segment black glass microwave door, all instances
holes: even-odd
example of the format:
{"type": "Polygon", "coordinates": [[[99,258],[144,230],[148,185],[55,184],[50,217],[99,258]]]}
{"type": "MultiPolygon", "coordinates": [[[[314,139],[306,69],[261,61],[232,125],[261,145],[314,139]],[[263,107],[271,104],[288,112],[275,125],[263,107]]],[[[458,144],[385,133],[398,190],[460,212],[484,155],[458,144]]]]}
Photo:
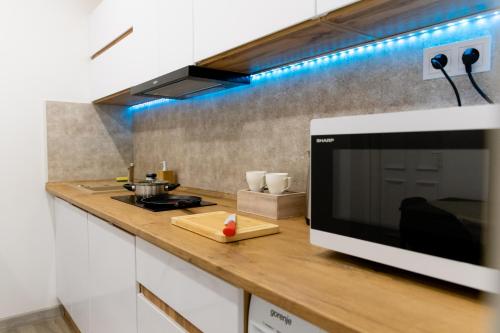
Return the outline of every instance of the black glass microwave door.
{"type": "Polygon", "coordinates": [[[388,134],[348,135],[312,137],[312,228],[351,237],[470,263],[482,264],[483,239],[487,218],[489,151],[485,145],[485,131],[462,131],[456,132],[404,133],[388,134]]]}

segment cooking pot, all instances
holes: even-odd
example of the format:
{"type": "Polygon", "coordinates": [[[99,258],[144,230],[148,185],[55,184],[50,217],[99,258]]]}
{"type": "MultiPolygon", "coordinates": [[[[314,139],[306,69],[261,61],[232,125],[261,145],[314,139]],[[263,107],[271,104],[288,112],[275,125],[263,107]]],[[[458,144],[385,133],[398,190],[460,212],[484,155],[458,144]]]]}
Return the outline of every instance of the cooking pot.
{"type": "Polygon", "coordinates": [[[165,181],[161,181],[156,179],[157,175],[154,173],[148,173],[144,181],[140,181],[132,184],[128,183],[122,186],[128,190],[135,192],[135,196],[139,198],[148,198],[160,195],[171,191],[180,186],[180,184],[173,184],[165,181]]]}

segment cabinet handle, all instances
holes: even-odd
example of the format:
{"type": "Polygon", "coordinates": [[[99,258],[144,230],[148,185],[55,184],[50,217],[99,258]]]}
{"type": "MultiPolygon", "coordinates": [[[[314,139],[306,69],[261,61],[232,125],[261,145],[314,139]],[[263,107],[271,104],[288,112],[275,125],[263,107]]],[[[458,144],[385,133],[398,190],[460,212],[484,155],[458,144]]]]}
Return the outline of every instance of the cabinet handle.
{"type": "Polygon", "coordinates": [[[114,39],[109,43],[92,55],[91,56],[91,60],[93,60],[105,52],[112,47],[125,38],[133,32],[133,26],[131,27],[114,39]]]}

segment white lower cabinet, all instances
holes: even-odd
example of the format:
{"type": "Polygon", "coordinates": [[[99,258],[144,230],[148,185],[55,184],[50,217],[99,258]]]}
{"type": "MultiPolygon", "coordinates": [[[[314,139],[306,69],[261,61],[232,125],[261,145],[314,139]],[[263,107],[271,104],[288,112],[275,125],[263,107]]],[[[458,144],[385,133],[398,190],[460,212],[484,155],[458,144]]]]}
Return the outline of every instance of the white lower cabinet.
{"type": "Polygon", "coordinates": [[[171,318],[164,313],[164,312],[149,301],[140,293],[137,297],[137,318],[138,322],[137,325],[138,333],[188,333],[171,318]]]}
{"type": "Polygon", "coordinates": [[[94,216],[89,215],[89,257],[90,269],[91,333],[136,333],[136,299],[137,291],[135,275],[135,237],[94,216]]]}
{"type": "Polygon", "coordinates": [[[81,333],[184,333],[188,332],[138,292],[138,282],[143,285],[160,299],[204,333],[245,333],[244,320],[244,291],[151,244],[124,231],[56,197],[55,202],[57,292],[57,296],[71,316],[81,333]]]}
{"type": "Polygon", "coordinates": [[[82,333],[89,332],[90,311],[89,298],[89,278],[87,214],[86,212],[58,198],[55,199],[56,245],[56,290],[57,296],[68,312],[82,333]]]}
{"type": "Polygon", "coordinates": [[[242,289],[237,288],[181,259],[137,237],[136,239],[137,280],[159,298],[203,332],[208,333],[244,333],[244,293],[242,289]]]}
{"type": "Polygon", "coordinates": [[[92,215],[58,198],[55,198],[56,250],[56,288],[57,296],[79,329],[81,333],[137,333],[136,297],[137,293],[135,271],[135,237],[92,215]]]}

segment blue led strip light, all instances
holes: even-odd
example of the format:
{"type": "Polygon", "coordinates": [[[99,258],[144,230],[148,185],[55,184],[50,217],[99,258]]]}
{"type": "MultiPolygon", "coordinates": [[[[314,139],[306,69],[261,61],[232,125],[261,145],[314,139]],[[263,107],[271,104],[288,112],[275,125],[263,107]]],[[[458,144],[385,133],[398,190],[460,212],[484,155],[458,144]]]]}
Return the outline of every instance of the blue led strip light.
{"type": "MultiPolygon", "coordinates": [[[[252,82],[269,77],[274,77],[280,74],[284,74],[304,68],[311,67],[315,65],[335,61],[339,59],[343,60],[350,56],[370,51],[375,49],[379,49],[399,43],[403,43],[408,40],[409,41],[416,40],[418,37],[425,36],[430,33],[434,33],[437,31],[452,30],[460,26],[465,26],[474,22],[481,23],[485,22],[489,18],[500,19],[500,11],[497,11],[485,13],[480,15],[464,18],[444,24],[434,26],[397,36],[375,41],[364,45],[358,46],[328,54],[323,55],[303,61],[301,61],[251,75],[252,82]]],[[[148,108],[154,106],[164,105],[175,100],[164,98],[136,105],[129,107],[129,110],[139,110],[148,108]]]]}
{"type": "Polygon", "coordinates": [[[426,28],[395,37],[379,40],[366,44],[335,52],[295,63],[289,64],[285,66],[265,71],[251,75],[252,81],[293,71],[307,67],[311,67],[318,64],[334,61],[338,59],[344,59],[348,56],[386,47],[398,43],[403,43],[408,40],[413,40],[425,35],[439,31],[453,29],[459,26],[464,26],[474,22],[478,22],[480,23],[491,17],[500,18],[500,11],[495,11],[484,14],[466,18],[444,24],[426,28]]]}
{"type": "Polygon", "coordinates": [[[132,111],[134,110],[137,110],[149,108],[154,106],[158,106],[167,104],[174,101],[173,99],[163,98],[159,98],[161,99],[158,99],[143,103],[131,106],[127,109],[132,111]]]}

